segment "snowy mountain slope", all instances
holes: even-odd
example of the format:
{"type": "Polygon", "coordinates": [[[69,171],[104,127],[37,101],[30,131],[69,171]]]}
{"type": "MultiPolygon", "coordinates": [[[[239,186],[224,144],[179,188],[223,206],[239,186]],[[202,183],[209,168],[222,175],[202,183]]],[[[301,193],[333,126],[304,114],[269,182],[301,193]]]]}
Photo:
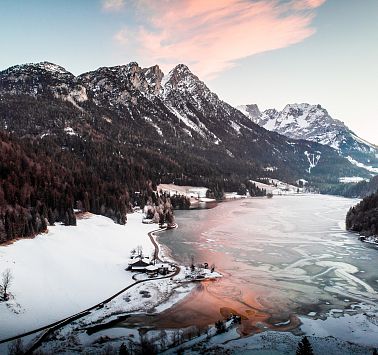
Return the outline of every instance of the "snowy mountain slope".
{"type": "Polygon", "coordinates": [[[250,118],[255,122],[258,123],[258,118],[260,117],[261,113],[261,112],[256,104],[251,104],[247,105],[241,105],[237,107],[244,115],[250,118]]]}
{"type": "Polygon", "coordinates": [[[73,103],[87,100],[85,88],[76,84],[74,75],[65,70],[64,68],[55,64],[47,62],[33,63],[13,66],[0,73],[1,86],[1,90],[13,94],[28,94],[34,96],[50,94],[57,98],[63,98],[73,103]]]}
{"type": "Polygon", "coordinates": [[[252,121],[269,130],[277,132],[291,138],[298,139],[305,139],[329,146],[335,149],[343,156],[347,158],[354,164],[376,174],[378,166],[378,147],[360,138],[349,129],[343,122],[331,117],[325,108],[318,105],[312,105],[305,103],[300,104],[288,104],[281,112],[274,109],[269,109],[257,115],[258,109],[248,110],[248,107],[253,107],[256,105],[246,105],[237,107],[241,112],[245,112],[252,121]]]}
{"type": "MultiPolygon", "coordinates": [[[[84,146],[88,135],[96,141],[108,141],[115,151],[121,151],[117,147],[129,146],[131,157],[138,157],[142,162],[147,155],[156,154],[164,157],[170,167],[158,165],[152,167],[159,178],[170,179],[201,179],[202,185],[209,176],[227,182],[269,174],[273,177],[294,181],[299,178],[336,181],[339,176],[366,176],[367,172],[343,158],[327,146],[304,140],[294,140],[262,128],[244,114],[222,100],[205,85],[187,66],[179,64],[165,76],[157,65],[149,68],[141,68],[136,62],[114,67],[105,67],[77,76],[54,64],[43,62],[12,67],[0,73],[0,127],[21,136],[48,137],[62,141],[68,136],[81,139],[84,146]],[[21,106],[25,109],[25,113],[19,111],[21,106]],[[273,167],[269,172],[266,167],[273,167]],[[31,96],[35,101],[26,98],[31,96]]],[[[258,107],[248,106],[248,110],[258,113],[258,107]]]]}

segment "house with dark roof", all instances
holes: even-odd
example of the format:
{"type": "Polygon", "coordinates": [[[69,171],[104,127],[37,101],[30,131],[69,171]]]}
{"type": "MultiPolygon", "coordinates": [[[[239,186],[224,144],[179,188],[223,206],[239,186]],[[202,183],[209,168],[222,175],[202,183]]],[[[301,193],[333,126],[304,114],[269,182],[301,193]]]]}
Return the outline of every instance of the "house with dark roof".
{"type": "Polygon", "coordinates": [[[127,270],[133,271],[137,271],[142,272],[146,271],[148,266],[150,266],[150,263],[148,263],[141,259],[138,260],[133,262],[129,264],[127,270]]]}

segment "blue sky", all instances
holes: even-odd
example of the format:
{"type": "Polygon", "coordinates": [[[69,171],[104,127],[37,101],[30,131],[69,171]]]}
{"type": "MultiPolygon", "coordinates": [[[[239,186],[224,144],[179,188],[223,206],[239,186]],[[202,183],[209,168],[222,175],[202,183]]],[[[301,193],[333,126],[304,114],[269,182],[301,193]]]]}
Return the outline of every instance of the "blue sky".
{"type": "Polygon", "coordinates": [[[136,61],[142,66],[160,64],[164,71],[181,62],[185,63],[223,99],[232,104],[256,103],[263,109],[273,107],[281,110],[286,103],[302,102],[319,103],[329,111],[332,116],[345,122],[360,136],[378,145],[378,0],[371,0],[142,0],[0,0],[0,70],[15,64],[48,60],[61,65],[76,75],[103,66],[116,65],[136,61]]]}

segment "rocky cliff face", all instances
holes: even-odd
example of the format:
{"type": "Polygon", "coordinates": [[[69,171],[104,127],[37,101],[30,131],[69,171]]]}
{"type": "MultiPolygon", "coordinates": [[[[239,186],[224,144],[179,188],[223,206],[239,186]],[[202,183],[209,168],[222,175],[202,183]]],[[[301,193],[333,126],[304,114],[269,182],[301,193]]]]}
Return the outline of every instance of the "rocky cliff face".
{"type": "Polygon", "coordinates": [[[261,113],[257,105],[258,104],[251,104],[247,105],[242,105],[237,107],[243,114],[250,118],[255,122],[258,123],[258,118],[260,117],[261,113]]]}

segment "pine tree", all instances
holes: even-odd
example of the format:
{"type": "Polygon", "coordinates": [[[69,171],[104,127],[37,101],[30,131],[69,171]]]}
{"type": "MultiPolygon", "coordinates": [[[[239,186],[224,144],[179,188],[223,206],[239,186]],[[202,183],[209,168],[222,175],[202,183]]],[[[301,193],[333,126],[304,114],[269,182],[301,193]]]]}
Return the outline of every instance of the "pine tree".
{"type": "Polygon", "coordinates": [[[305,336],[304,336],[301,341],[302,342],[299,342],[296,352],[296,355],[313,355],[313,352],[312,347],[307,337],[305,336]]]}
{"type": "Polygon", "coordinates": [[[122,343],[119,349],[119,355],[128,355],[129,353],[129,352],[126,345],[123,343],[122,343]]]}

